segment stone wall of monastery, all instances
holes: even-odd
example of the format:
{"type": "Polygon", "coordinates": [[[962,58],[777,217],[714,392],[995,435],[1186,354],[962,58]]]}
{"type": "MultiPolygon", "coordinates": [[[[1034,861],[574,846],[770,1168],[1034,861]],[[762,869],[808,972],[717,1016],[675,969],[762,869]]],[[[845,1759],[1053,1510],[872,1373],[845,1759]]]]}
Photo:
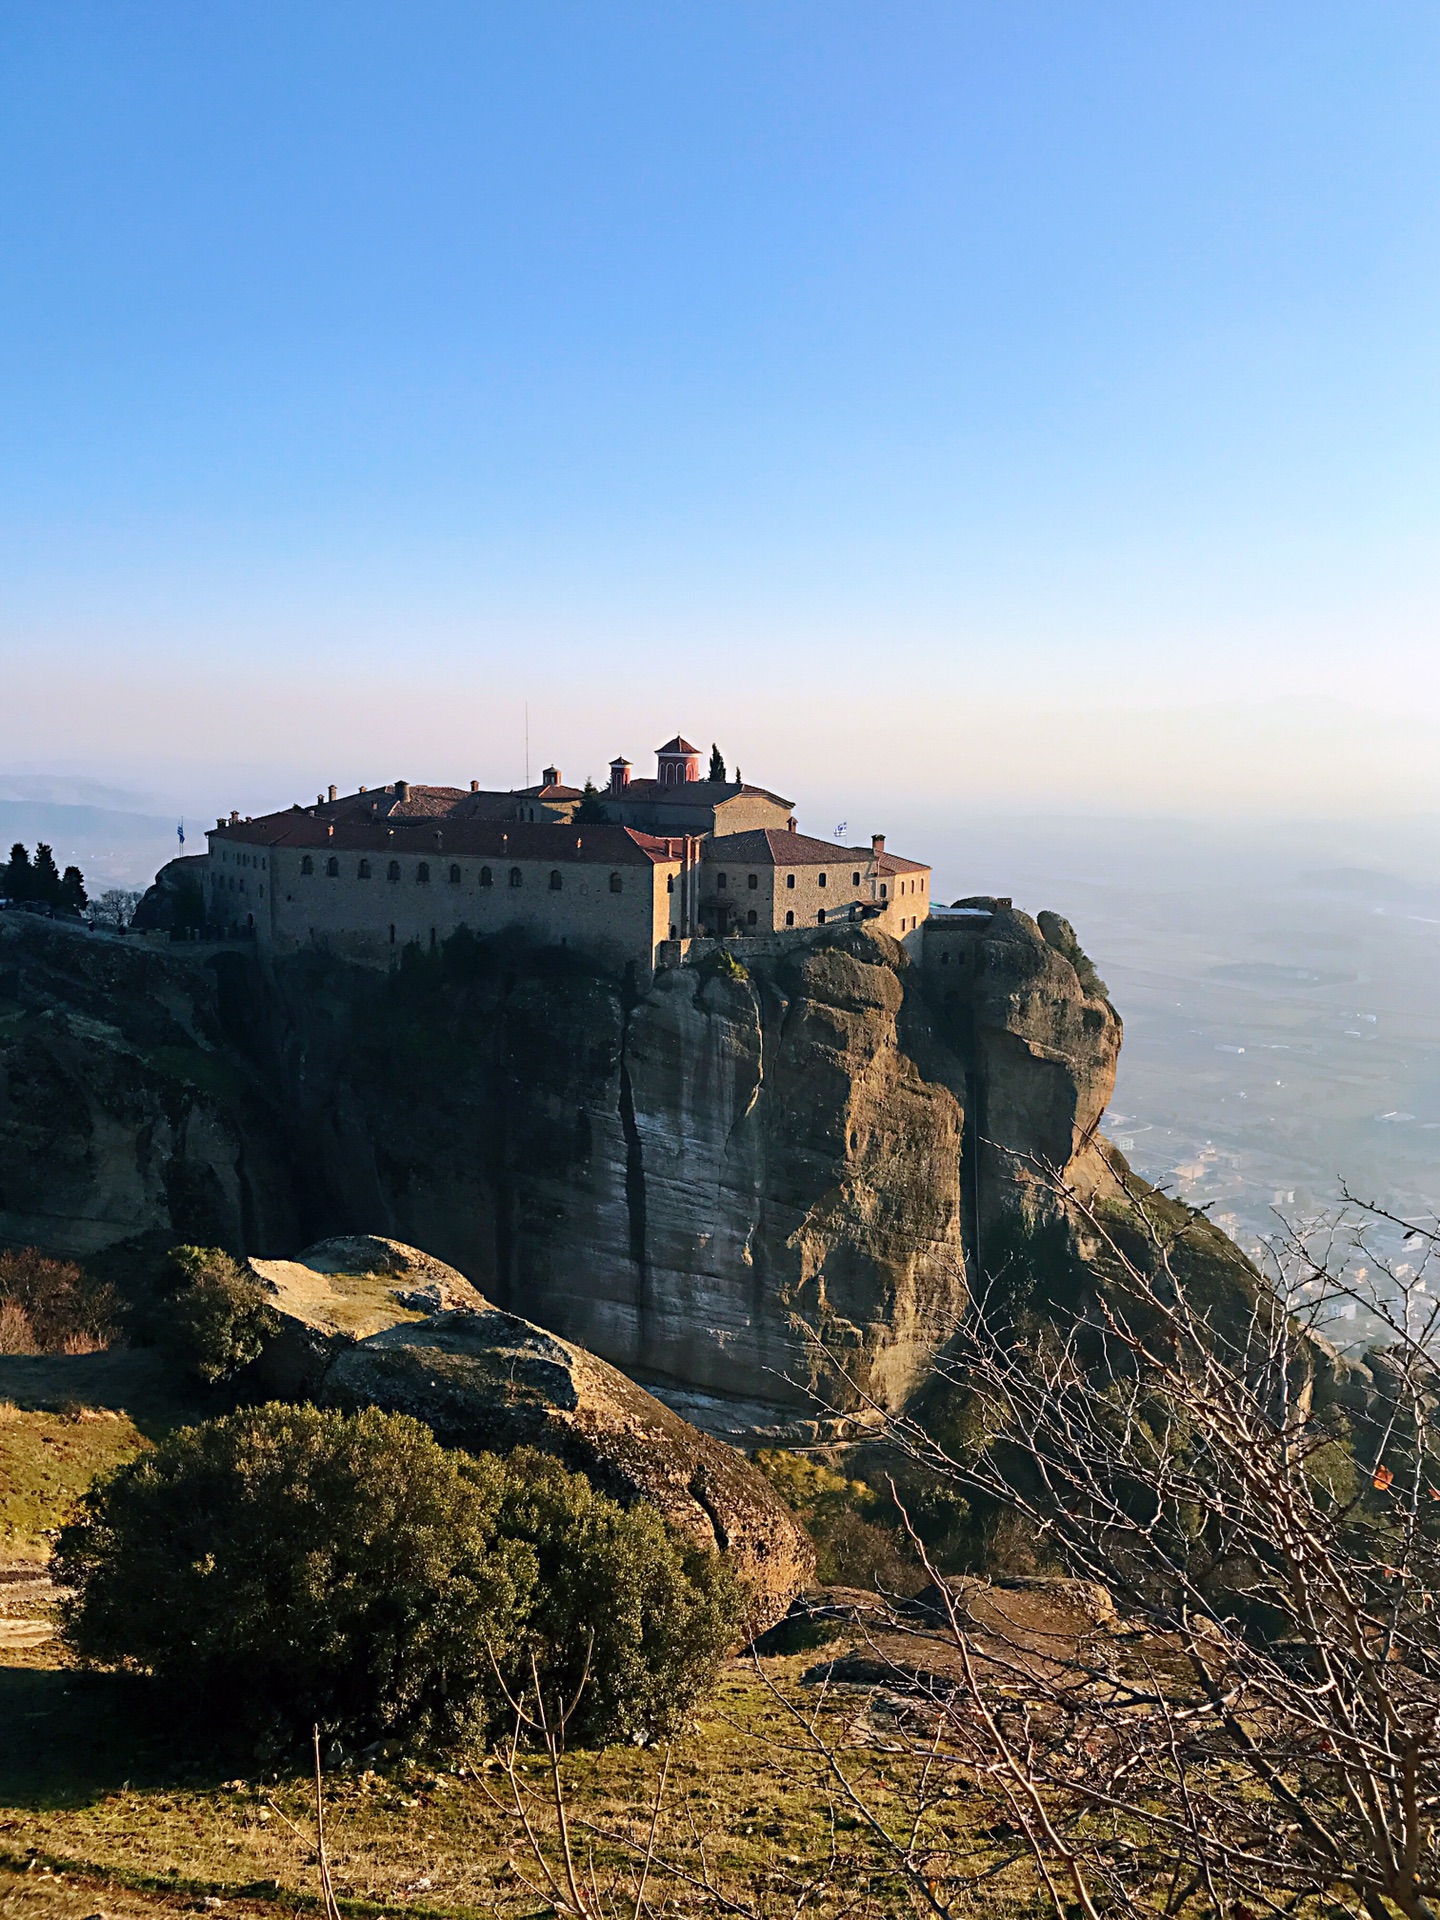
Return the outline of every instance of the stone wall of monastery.
{"type": "Polygon", "coordinates": [[[579,947],[616,966],[633,960],[653,967],[656,946],[669,937],[671,900],[666,881],[680,872],[680,862],[632,864],[612,869],[597,864],[407,852],[363,854],[287,848],[245,849],[231,840],[224,851],[269,862],[255,880],[269,882],[265,897],[253,901],[257,939],[263,950],[283,954],[318,947],[355,960],[385,964],[411,941],[428,948],[465,926],[482,937],[516,927],[538,941],[579,947]],[[612,873],[619,879],[620,891],[611,889],[612,873]],[[307,856],[314,872],[303,871],[307,856]]]}

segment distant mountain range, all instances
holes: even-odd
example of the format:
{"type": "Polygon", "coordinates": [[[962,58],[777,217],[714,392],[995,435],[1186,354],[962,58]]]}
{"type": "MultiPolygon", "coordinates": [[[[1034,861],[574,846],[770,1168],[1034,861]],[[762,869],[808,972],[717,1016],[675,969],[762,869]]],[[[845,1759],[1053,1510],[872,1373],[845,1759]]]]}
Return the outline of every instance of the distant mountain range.
{"type": "MultiPolygon", "coordinates": [[[[112,803],[154,797],[125,794],[90,782],[0,779],[0,859],[17,840],[32,850],[39,841],[51,844],[60,867],[74,863],[81,868],[92,896],[109,886],[143,887],[149,883],[158,867],[177,853],[176,816],[112,803]],[[90,788],[89,796],[64,799],[39,792],[27,794],[15,791],[26,786],[43,789],[90,788]]],[[[204,851],[203,822],[197,821],[185,851],[204,851]]]]}

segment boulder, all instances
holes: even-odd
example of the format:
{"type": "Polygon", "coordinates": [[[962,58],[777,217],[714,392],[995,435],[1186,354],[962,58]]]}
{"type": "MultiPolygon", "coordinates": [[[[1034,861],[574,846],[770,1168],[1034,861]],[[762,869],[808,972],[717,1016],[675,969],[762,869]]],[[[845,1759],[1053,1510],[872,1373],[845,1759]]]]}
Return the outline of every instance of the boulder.
{"type": "Polygon", "coordinates": [[[506,1454],[523,1445],[551,1454],[626,1507],[645,1499],[698,1544],[723,1551],[753,1594],[751,1628],[758,1632],[783,1616],[792,1597],[814,1578],[814,1553],[807,1534],[759,1472],[742,1455],[690,1425],[608,1363],[516,1316],[488,1307],[398,1322],[336,1350],[319,1385],[319,1403],[351,1410],[372,1404],[419,1418],[447,1445],[506,1454]]]}
{"type": "Polygon", "coordinates": [[[418,1249],[381,1236],[361,1235],[327,1239],[309,1247],[296,1260],[251,1258],[245,1263],[280,1320],[280,1331],[254,1365],[249,1385],[282,1398],[297,1399],[314,1396],[329,1364],[343,1348],[396,1324],[415,1321],[432,1312],[487,1307],[484,1297],[456,1270],[418,1249]]]}

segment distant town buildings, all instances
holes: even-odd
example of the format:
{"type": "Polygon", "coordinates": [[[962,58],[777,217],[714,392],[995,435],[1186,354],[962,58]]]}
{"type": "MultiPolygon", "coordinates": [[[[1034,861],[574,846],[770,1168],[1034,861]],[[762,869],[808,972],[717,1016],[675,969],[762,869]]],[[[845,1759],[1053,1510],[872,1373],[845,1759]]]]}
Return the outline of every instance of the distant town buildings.
{"type": "Polygon", "coordinates": [[[389,964],[408,943],[433,948],[463,926],[482,936],[514,928],[533,938],[586,951],[609,964],[654,971],[697,937],[768,938],[850,920],[866,920],[902,941],[922,927],[930,906],[928,866],[887,852],[883,834],[858,849],[800,834],[789,799],[739,780],[700,778],[700,752],[678,735],[658,749],[654,779],[632,779],[629,761],[615,759],[607,788],[590,792],[565,785],[559,767],[547,767],[538,786],[506,792],[411,785],[403,780],[341,796],[333,785],[312,804],[244,821],[234,813],[207,834],[209,854],[184,862],[203,888],[208,922],[218,931],[252,936],[268,954],[321,948],[361,962],[389,964]]]}

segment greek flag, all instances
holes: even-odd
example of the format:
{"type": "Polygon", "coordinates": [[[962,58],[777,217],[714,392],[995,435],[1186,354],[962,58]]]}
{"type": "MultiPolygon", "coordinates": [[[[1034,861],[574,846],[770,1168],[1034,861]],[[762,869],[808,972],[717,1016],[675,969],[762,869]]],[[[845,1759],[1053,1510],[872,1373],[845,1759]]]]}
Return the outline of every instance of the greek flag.
{"type": "Polygon", "coordinates": [[[843,838],[848,829],[848,821],[843,821],[836,826],[835,831],[835,837],[839,839],[843,838]]]}
{"type": "Polygon", "coordinates": [[[185,834],[183,818],[177,823],[177,838],[180,846],[183,846],[185,842],[185,834]]]}

